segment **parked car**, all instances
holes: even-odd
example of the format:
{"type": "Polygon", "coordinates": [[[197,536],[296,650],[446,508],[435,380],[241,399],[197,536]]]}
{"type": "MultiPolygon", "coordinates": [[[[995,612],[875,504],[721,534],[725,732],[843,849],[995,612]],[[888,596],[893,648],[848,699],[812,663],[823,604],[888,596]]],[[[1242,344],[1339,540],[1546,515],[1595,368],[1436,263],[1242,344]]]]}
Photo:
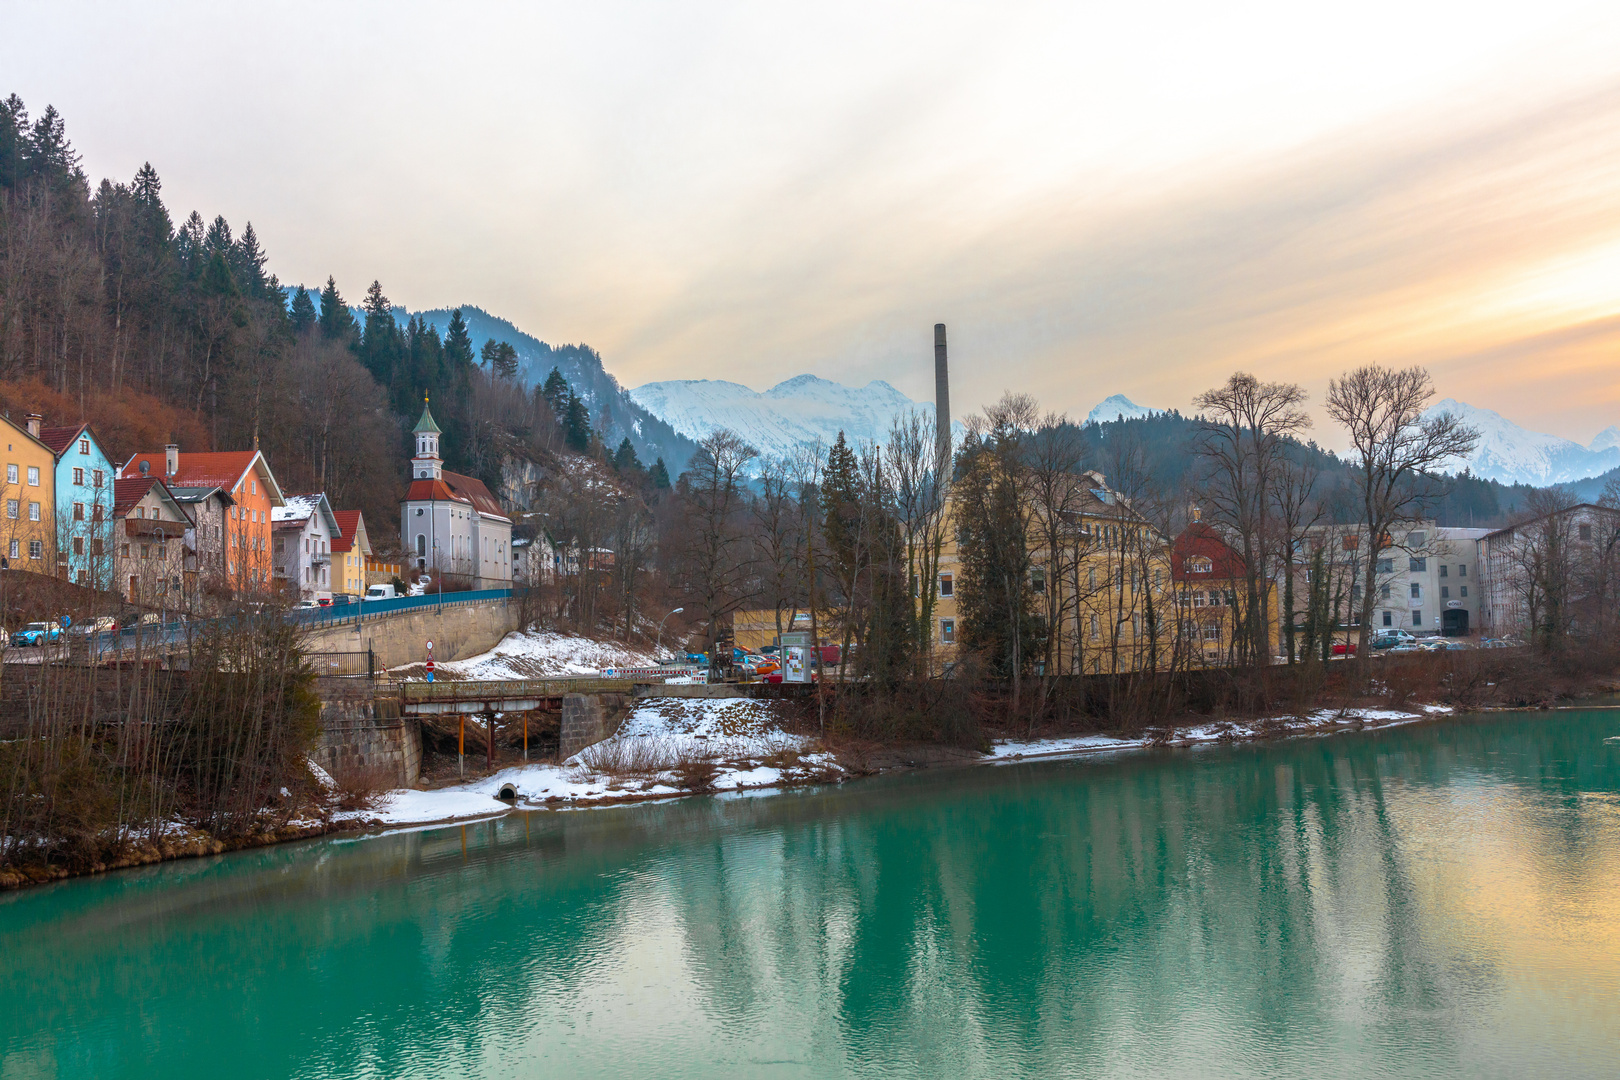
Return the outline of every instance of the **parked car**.
{"type": "Polygon", "coordinates": [[[332,606],[333,601],[331,597],[324,597],[322,598],[317,598],[316,605],[323,608],[332,606]]]}
{"type": "Polygon", "coordinates": [[[315,609],[320,606],[314,599],[300,599],[294,606],[294,610],[306,610],[315,609]]]}
{"type": "Polygon", "coordinates": [[[399,594],[392,584],[375,584],[368,587],[363,600],[379,600],[396,598],[399,594]]]}
{"type": "Polygon", "coordinates": [[[72,631],[80,635],[89,636],[100,633],[116,632],[118,628],[118,621],[113,616],[101,616],[74,624],[72,631]]]}
{"type": "Polygon", "coordinates": [[[779,665],[775,660],[758,654],[748,654],[739,662],[744,674],[750,677],[763,677],[779,670],[779,665]]]}
{"type": "Polygon", "coordinates": [[[1358,643],[1353,641],[1340,641],[1333,644],[1331,651],[1332,655],[1337,656],[1353,656],[1357,654],[1358,647],[1358,643]]]}
{"type": "Polygon", "coordinates": [[[1412,635],[1402,630],[1381,630],[1371,641],[1370,648],[1374,650],[1389,650],[1398,646],[1409,645],[1415,646],[1417,639],[1412,635]]]}
{"type": "Polygon", "coordinates": [[[49,622],[31,622],[12,634],[10,641],[11,647],[30,647],[57,643],[61,640],[63,629],[55,620],[49,622]]]}
{"type": "Polygon", "coordinates": [[[345,593],[335,593],[331,599],[331,603],[338,606],[350,604],[356,602],[358,599],[357,595],[345,593]]]}
{"type": "Polygon", "coordinates": [[[1469,643],[1454,639],[1441,639],[1430,643],[1429,648],[1433,651],[1467,651],[1473,648],[1469,643]]]}

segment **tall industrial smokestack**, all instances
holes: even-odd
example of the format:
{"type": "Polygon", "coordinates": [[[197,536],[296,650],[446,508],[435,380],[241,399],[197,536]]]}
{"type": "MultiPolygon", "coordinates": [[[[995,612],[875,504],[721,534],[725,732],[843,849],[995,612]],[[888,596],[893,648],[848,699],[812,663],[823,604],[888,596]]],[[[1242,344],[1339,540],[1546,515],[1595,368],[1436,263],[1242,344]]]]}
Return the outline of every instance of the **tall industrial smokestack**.
{"type": "Polygon", "coordinates": [[[951,451],[951,417],[949,401],[949,382],[945,323],[941,323],[934,326],[936,394],[937,441],[940,453],[948,457],[951,451]]]}

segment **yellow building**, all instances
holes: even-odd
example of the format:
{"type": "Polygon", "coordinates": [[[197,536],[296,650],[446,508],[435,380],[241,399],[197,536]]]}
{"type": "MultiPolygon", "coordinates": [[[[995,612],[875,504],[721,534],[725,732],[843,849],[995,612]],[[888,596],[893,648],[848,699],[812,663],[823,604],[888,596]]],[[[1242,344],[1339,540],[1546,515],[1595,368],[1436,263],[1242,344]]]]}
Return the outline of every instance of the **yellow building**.
{"type": "Polygon", "coordinates": [[[367,568],[372,552],[361,511],[334,511],[334,518],[341,534],[330,541],[333,564],[331,570],[333,592],[363,596],[367,587],[367,568]]]}
{"type": "Polygon", "coordinates": [[[0,548],[6,567],[50,575],[57,572],[55,504],[55,453],[38,438],[42,418],[37,414],[29,414],[24,428],[0,416],[0,434],[6,443],[4,487],[5,505],[0,548]]]}

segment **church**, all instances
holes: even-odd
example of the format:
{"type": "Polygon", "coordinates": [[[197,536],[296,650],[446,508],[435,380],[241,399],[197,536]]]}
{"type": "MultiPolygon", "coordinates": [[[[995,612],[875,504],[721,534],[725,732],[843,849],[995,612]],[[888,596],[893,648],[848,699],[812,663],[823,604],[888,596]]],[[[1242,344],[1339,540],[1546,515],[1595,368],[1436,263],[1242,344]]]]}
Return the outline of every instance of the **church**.
{"type": "Polygon", "coordinates": [[[426,397],[424,410],[414,430],[416,445],[410,486],[402,507],[401,536],[408,564],[448,586],[458,585],[474,589],[506,589],[512,583],[511,519],[481,480],[444,470],[439,452],[440,429],[432,417],[426,397]]]}

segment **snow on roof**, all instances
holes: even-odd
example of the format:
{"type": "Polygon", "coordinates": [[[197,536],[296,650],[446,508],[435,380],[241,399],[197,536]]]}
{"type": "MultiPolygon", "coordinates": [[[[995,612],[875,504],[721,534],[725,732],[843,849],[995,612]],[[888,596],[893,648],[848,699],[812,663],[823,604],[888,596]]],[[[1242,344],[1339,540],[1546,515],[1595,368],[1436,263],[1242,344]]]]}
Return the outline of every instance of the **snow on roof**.
{"type": "Polygon", "coordinates": [[[322,497],[321,493],[286,495],[285,504],[271,508],[271,520],[275,523],[307,520],[316,510],[322,497]]]}

